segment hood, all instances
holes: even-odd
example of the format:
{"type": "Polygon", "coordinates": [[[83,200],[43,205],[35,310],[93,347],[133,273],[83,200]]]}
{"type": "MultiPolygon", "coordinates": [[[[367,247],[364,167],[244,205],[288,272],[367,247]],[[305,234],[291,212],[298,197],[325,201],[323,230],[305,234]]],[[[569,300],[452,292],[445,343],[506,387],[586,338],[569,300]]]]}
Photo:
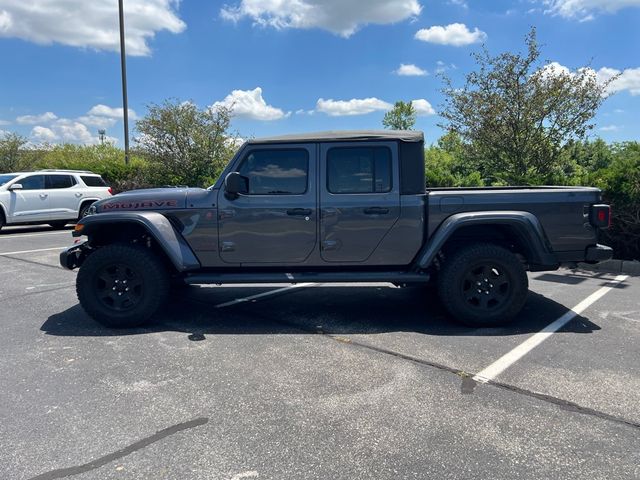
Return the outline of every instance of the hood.
{"type": "Polygon", "coordinates": [[[127,191],[102,200],[97,202],[92,205],[95,209],[95,213],[140,210],[151,211],[177,209],[182,209],[186,207],[186,199],[189,193],[195,191],[201,191],[201,189],[193,188],[155,188],[153,189],[146,189],[127,191]]]}

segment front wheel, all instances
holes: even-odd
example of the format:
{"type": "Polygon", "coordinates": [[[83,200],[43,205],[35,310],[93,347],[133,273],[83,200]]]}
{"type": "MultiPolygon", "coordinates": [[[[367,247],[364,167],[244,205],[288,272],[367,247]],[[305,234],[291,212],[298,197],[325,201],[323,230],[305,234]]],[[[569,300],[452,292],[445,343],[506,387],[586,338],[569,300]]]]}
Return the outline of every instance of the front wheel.
{"type": "Polygon", "coordinates": [[[523,265],[513,253],[502,247],[492,244],[477,243],[461,248],[446,260],[438,277],[438,294],[445,308],[452,317],[464,324],[475,327],[488,327],[504,325],[512,321],[521,310],[526,300],[528,289],[528,279],[523,265]]]}
{"type": "Polygon", "coordinates": [[[169,289],[169,274],[160,259],[147,248],[126,244],[112,244],[98,249],[87,258],[81,266],[77,277],[76,290],[81,305],[89,315],[107,327],[118,328],[130,328],[142,325],[158,310],[167,296],[169,289]]]}

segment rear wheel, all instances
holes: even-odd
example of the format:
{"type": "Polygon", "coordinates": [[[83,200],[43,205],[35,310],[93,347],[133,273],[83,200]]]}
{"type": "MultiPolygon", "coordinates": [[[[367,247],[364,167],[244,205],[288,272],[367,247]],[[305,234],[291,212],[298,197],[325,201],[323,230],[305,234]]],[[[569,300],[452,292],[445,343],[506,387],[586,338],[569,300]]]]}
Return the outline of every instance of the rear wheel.
{"type": "Polygon", "coordinates": [[[79,220],[80,220],[86,216],[87,216],[88,211],[92,204],[93,203],[86,203],[82,205],[79,211],[78,221],[79,220]]]}
{"type": "Polygon", "coordinates": [[[505,248],[492,244],[477,243],[464,247],[449,257],[445,262],[438,278],[438,294],[445,308],[451,316],[461,323],[471,326],[498,326],[507,324],[520,312],[526,300],[528,289],[528,280],[524,267],[515,255],[505,248]]]}
{"type": "Polygon", "coordinates": [[[114,328],[130,328],[142,325],[156,312],[166,298],[169,290],[169,274],[160,259],[146,248],[127,244],[112,244],[99,249],[88,257],[80,268],[77,278],[76,287],[78,298],[85,311],[96,320],[106,326],[114,328]]]}
{"type": "Polygon", "coordinates": [[[3,214],[2,209],[0,209],[0,230],[4,227],[6,222],[5,221],[4,212],[3,214]]]}

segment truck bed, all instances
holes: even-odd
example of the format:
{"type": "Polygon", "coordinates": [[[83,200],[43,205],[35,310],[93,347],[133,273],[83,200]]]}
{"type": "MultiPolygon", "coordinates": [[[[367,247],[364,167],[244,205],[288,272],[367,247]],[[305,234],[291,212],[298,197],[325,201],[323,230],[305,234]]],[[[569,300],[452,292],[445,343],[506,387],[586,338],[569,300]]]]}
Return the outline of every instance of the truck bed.
{"type": "Polygon", "coordinates": [[[539,186],[541,187],[484,187],[462,188],[436,188],[428,189],[426,195],[428,225],[427,234],[431,236],[444,219],[456,213],[479,211],[514,211],[529,212],[536,216],[542,225],[553,250],[561,261],[570,261],[574,258],[581,258],[584,254],[584,248],[595,243],[597,235],[596,229],[588,222],[590,204],[601,202],[601,192],[598,188],[585,187],[539,186]]]}

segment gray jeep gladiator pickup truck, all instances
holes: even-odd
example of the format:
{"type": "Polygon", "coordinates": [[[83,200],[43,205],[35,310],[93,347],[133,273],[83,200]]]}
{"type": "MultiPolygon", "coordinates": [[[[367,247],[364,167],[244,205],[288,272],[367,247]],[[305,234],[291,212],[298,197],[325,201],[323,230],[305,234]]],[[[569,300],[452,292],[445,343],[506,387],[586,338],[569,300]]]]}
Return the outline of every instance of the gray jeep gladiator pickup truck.
{"type": "Polygon", "coordinates": [[[70,269],[78,268],[77,295],[87,314],[109,327],[133,327],[147,321],[168,297],[170,288],[191,284],[335,282],[388,282],[398,285],[436,282],[440,299],[450,316],[473,327],[503,325],[514,318],[526,300],[528,285],[526,271],[556,270],[562,263],[595,262],[612,257],[611,248],[597,244],[598,229],[609,227],[610,207],[601,203],[601,191],[585,187],[550,187],[424,188],[424,134],[413,131],[357,131],[297,135],[249,140],[241,147],[214,186],[207,188],[170,188],[129,191],[95,203],[89,213],[77,225],[73,235],[88,238],[60,253],[61,266],[70,269]]]}

